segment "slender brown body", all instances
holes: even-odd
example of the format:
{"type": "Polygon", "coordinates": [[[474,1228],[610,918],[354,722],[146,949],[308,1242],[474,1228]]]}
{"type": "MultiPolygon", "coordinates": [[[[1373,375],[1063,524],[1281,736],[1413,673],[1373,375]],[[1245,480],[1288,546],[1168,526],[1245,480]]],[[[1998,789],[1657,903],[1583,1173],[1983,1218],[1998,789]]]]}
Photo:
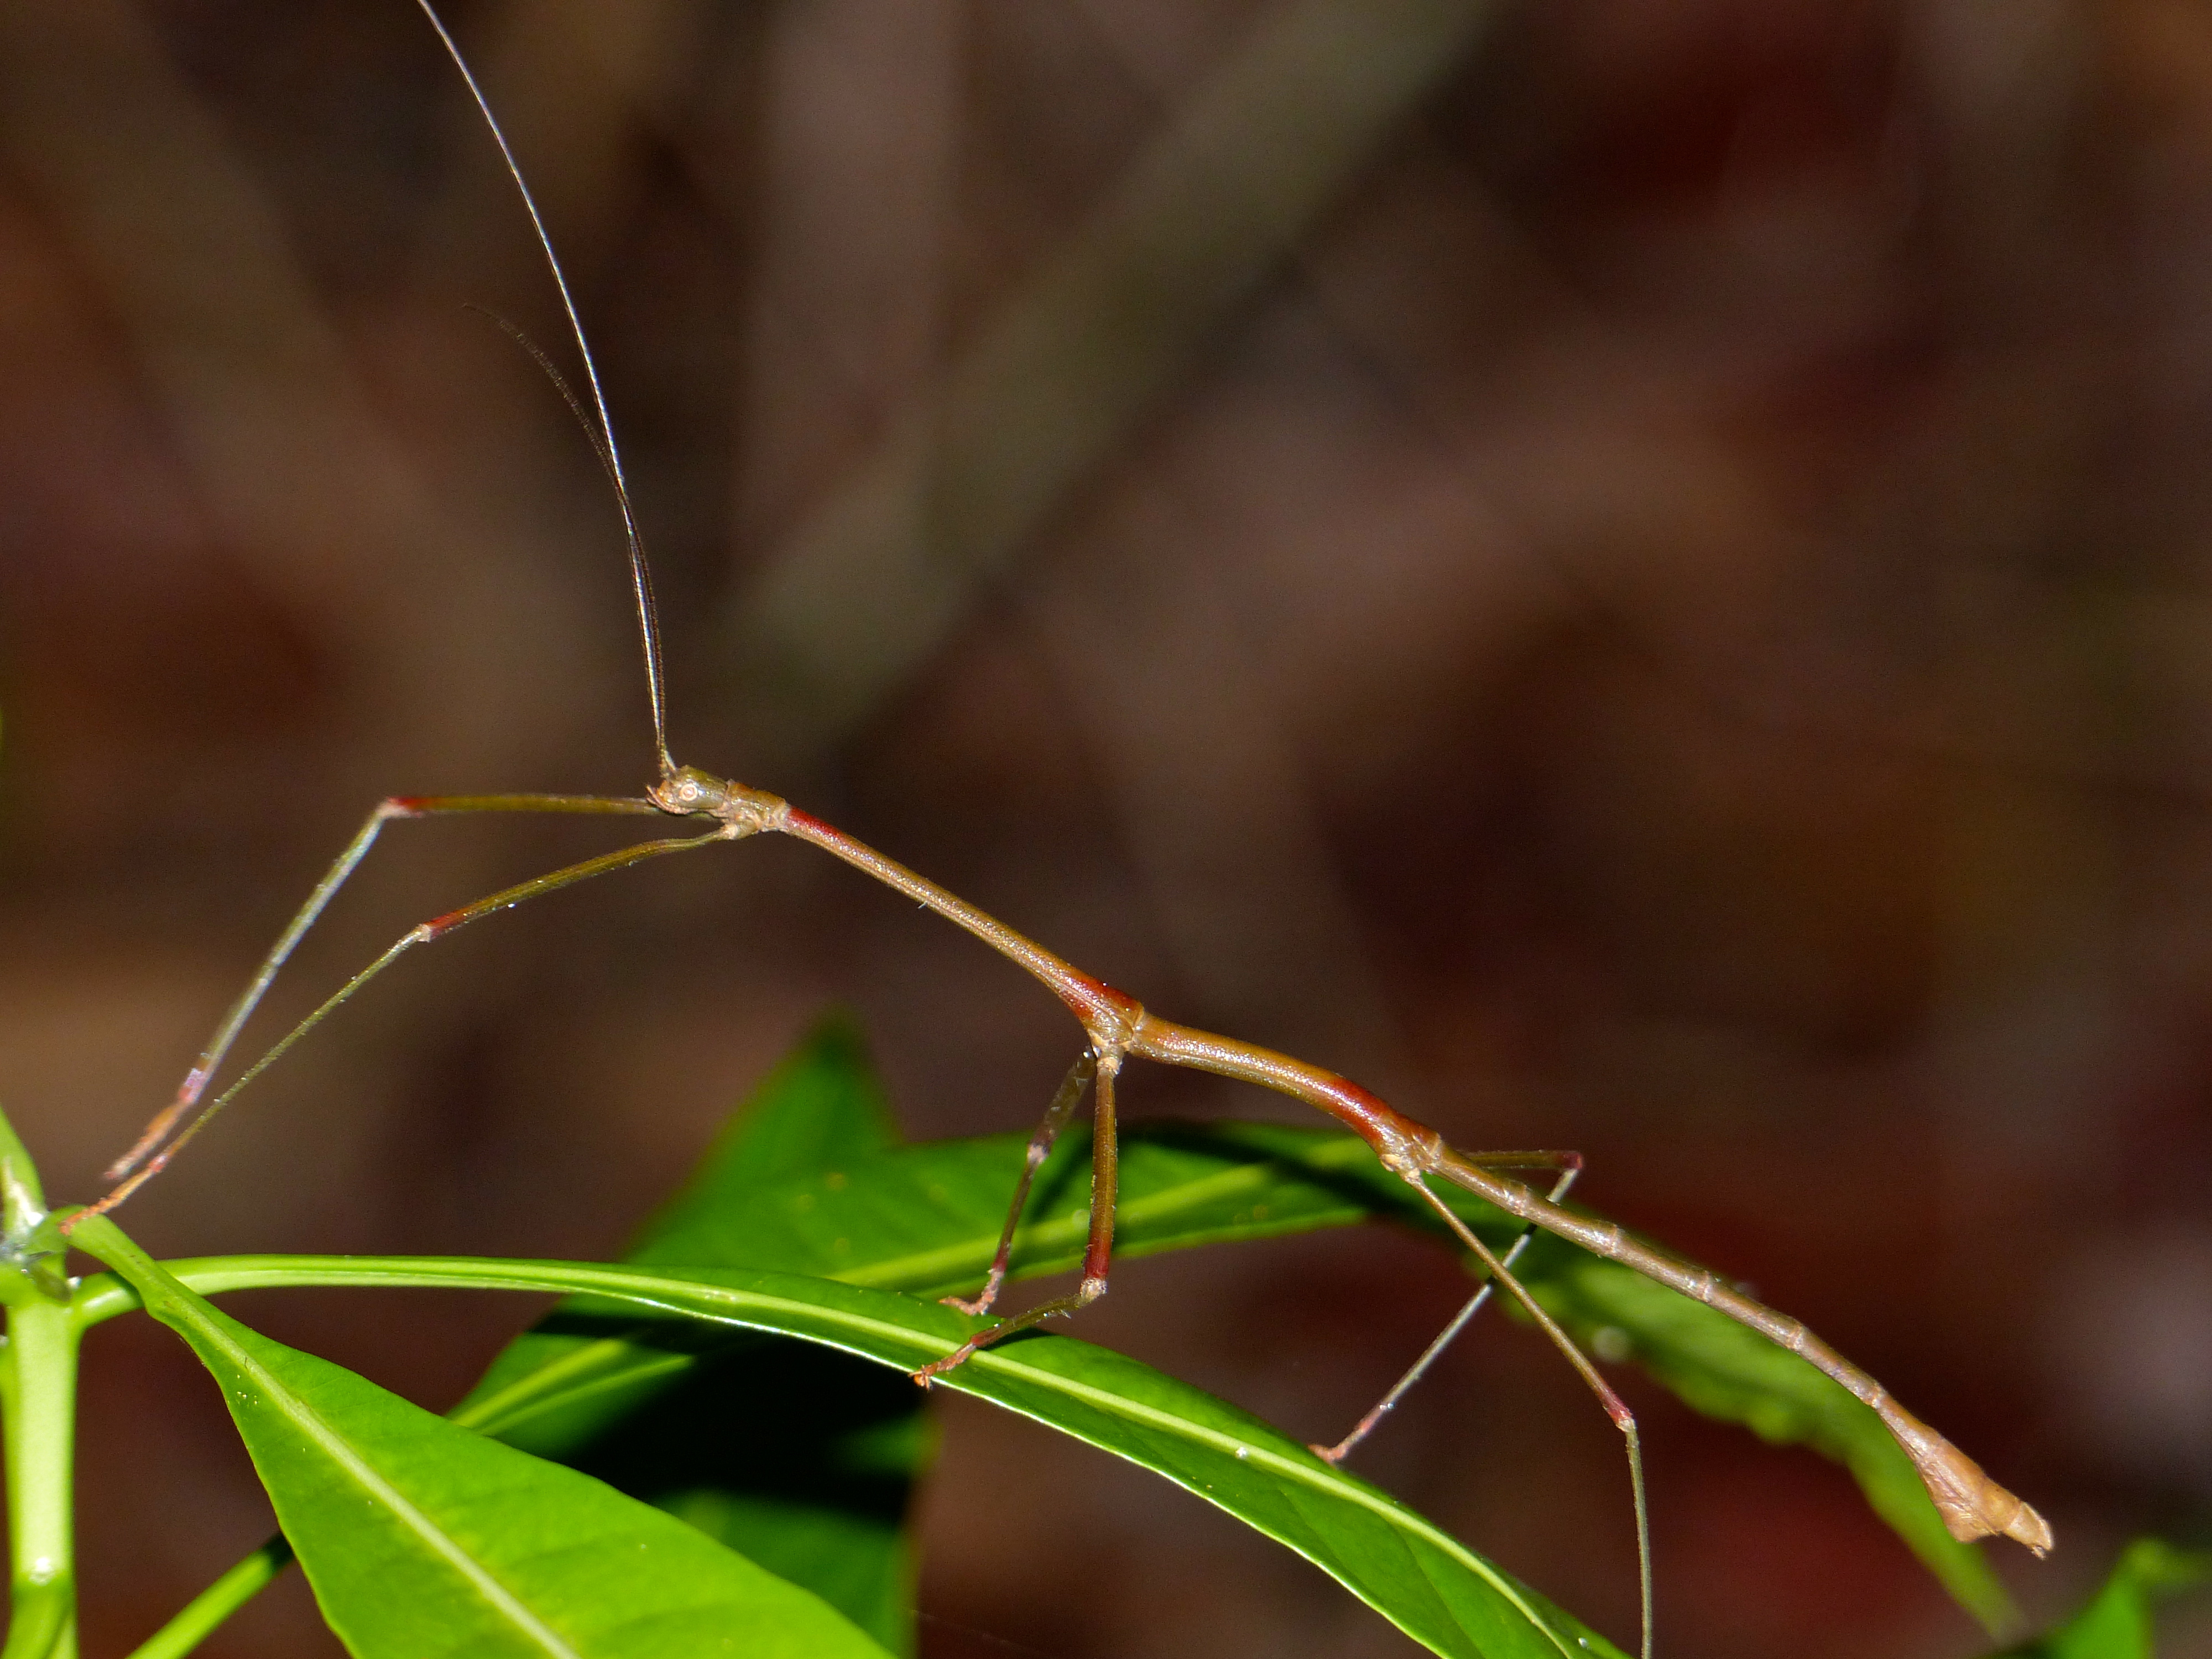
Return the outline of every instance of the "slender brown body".
{"type": "MultiPolygon", "coordinates": [[[[1124,1060],[1134,1056],[1235,1078],[1303,1100],[1346,1123],[1428,1203],[1564,1352],[1625,1436],[1637,1514],[1644,1659],[1652,1654],[1650,1557],[1637,1425],[1628,1408],[1501,1260],[1426,1184],[1431,1175],[1453,1182],[1505,1212],[1715,1308],[1816,1366],[1875,1411],[1912,1462],[1954,1537],[2009,1536],[2041,1555],[2053,1542],[2048,1523],[1943,1438],[1902,1409],[1879,1383],[1794,1321],[1741,1294],[1717,1277],[1632,1239],[1620,1226],[1582,1218],[1499,1171],[1501,1168],[1551,1167],[1571,1176],[1580,1162],[1572,1153],[1465,1155],[1360,1085],[1314,1065],[1247,1042],[1174,1024],[910,869],[771,793],[664,762],[661,775],[643,798],[532,795],[391,799],[379,805],[273,948],[166,1109],[110,1174],[119,1183],[64,1227],[112,1209],[162,1168],[239,1091],[400,955],[483,917],[581,880],[664,854],[764,833],[786,833],[816,845],[961,927],[1046,984],[1080,1022],[1091,1045],[1061,1086],[1036,1133],[981,1294],[958,1304],[975,1315],[988,1311],[1000,1287],[1030,1178],[1086,1088],[1093,1096],[1093,1173],[1089,1241],[1078,1290],[998,1321],[915,1374],[924,1387],[985,1346],[1055,1314],[1073,1313],[1106,1291],[1113,1243],[1117,1152],[1115,1085],[1124,1060]],[[642,842],[535,878],[418,925],[344,984],[210,1102],[199,1097],[290,951],[392,818],[500,811],[654,815],[710,821],[703,832],[642,842]]],[[[1390,1407],[1403,1382],[1337,1448],[1315,1449],[1333,1462],[1390,1407]]]]}
{"type": "MultiPolygon", "coordinates": [[[[1347,1079],[1302,1060],[1249,1042],[1171,1023],[897,862],[776,798],[726,784],[684,769],[701,791],[690,810],[720,817],[732,836],[773,830],[808,840],[958,924],[1049,986],[1083,1024],[1097,1051],[1216,1073],[1300,1099],[1340,1120],[1368,1142],[1385,1167],[1418,1186],[1426,1175],[1441,1176],[1508,1212],[1723,1312],[1810,1363],[1876,1412],[1915,1464],[1948,1528],[1957,1539],[2007,1535],[2041,1555],[2052,1546],[2051,1528],[2033,1509],[1990,1479],[1972,1461],[1901,1407],[1877,1381],[1813,1334],[1805,1325],[1742,1294],[1711,1270],[1692,1267],[1634,1239],[1618,1224],[1599,1224],[1552,1203],[1528,1187],[1452,1149],[1439,1134],[1347,1079]]],[[[673,810],[681,798],[665,800],[657,790],[655,801],[673,810]]]]}

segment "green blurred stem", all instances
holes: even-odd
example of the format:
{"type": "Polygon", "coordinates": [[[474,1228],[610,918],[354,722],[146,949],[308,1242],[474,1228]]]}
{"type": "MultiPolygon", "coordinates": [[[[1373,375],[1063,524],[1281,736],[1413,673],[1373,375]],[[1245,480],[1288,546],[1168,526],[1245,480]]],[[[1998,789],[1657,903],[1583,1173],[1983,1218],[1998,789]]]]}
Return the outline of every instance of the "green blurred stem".
{"type": "Polygon", "coordinates": [[[178,1659],[188,1653],[276,1577],[294,1559],[288,1542],[280,1534],[229,1569],[130,1656],[130,1659],[178,1659]]]}
{"type": "Polygon", "coordinates": [[[9,1306],[7,1343],[0,1352],[0,1412],[3,1412],[12,1595],[8,1637],[0,1659],[76,1659],[72,1524],[73,1432],[78,1330],[69,1308],[34,1292],[9,1306]]]}
{"type": "Polygon", "coordinates": [[[4,1115],[0,1115],[0,1305],[6,1309],[6,1338],[0,1352],[0,1444],[4,1444],[11,1576],[10,1616],[2,1659],[77,1659],[73,1565],[73,1446],[76,1376],[80,1330],[58,1269],[61,1252],[51,1232],[36,1168],[4,1115]]]}

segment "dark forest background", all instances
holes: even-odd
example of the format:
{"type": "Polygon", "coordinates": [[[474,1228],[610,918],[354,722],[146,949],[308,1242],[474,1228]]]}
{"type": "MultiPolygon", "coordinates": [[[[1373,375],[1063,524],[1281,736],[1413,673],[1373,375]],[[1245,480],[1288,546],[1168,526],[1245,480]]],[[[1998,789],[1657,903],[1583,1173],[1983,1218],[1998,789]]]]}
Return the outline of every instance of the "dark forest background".
{"type": "MultiPolygon", "coordinates": [[[[1735,1274],[1838,1343],[2054,1519],[2060,1553],[2000,1561],[2032,1609],[2055,1613],[2138,1530],[2202,1534],[2212,1479],[2212,14],[2184,0],[1560,0],[1500,8],[1468,0],[550,0],[452,9],[544,205],[593,337],[663,589],[678,758],[787,793],[1179,1018],[1247,1036],[1352,1073],[1468,1146],[1577,1146],[1589,1201],[1735,1274]]],[[[13,0],[0,29],[0,1091],[61,1198],[88,1198],[363,811],[386,793],[641,788],[650,750],[615,516],[589,450],[533,366],[468,305],[508,315],[566,362],[560,319],[516,200],[434,38],[404,0],[13,0]]],[[[614,1251],[746,1088],[829,1006],[860,1012],[914,1137],[1026,1127],[1079,1041],[1051,1000],[969,941],[798,845],[758,842],[642,869],[483,925],[410,960],[275,1073],[126,1214],[150,1248],[594,1255],[614,1251]]],[[[1152,1478],[953,1399],[923,1510],[927,1656],[1396,1656],[1409,1645],[1314,1571],[1152,1478]]],[[[1678,1655],[1935,1659],[1982,1644],[1831,1466],[1706,1425],[1632,1380],[1650,1452],[1662,1646],[1678,1655]]],[[[1130,1263],[1081,1328],[1316,1438],[1340,1433],[1454,1306],[1461,1280],[1442,1252],[1376,1231],[1130,1263]]],[[[1363,1470],[1619,1637],[1634,1629],[1632,1538],[1616,1435],[1541,1341],[1501,1322],[1457,1352],[1364,1455],[1363,1470]]],[[[265,1531],[267,1510],[205,1378],[164,1333],[124,1321],[92,1340],[82,1460],[90,1654],[118,1654],[265,1531]]],[[[272,1000],[291,1016],[419,919],[608,842],[587,823],[400,824],[272,1000]]],[[[526,1314],[509,1299],[346,1294],[252,1302],[261,1327],[443,1407],[526,1314]]],[[[206,1650],[229,1656],[334,1653],[295,1577],[206,1650]]],[[[1125,1089],[1136,1114],[1292,1111],[1227,1085],[1144,1070],[1125,1089]]],[[[2212,1653],[2203,1613],[2168,1650],[2212,1653]]]]}

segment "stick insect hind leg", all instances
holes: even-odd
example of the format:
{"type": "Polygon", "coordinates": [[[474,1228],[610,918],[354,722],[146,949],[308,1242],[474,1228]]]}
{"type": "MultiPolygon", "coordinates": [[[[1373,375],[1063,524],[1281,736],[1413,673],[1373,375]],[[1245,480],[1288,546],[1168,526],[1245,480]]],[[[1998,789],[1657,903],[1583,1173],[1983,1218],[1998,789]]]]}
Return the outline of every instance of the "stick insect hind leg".
{"type": "MultiPolygon", "coordinates": [[[[1418,1174],[1408,1174],[1404,1177],[1488,1269],[1491,1285],[1503,1285],[1575,1369],[1623,1437],[1630,1473],[1638,1564],[1641,1659],[1653,1659],[1654,1597],[1648,1503],[1638,1428],[1632,1411],[1597,1371],[1595,1365],[1510,1270],[1509,1262],[1528,1242],[1534,1226],[1525,1228],[1505,1260],[1501,1260],[1418,1174]]],[[[1416,1365],[1417,1374],[1480,1306],[1483,1294],[1480,1291],[1416,1365]]],[[[1577,1171],[1570,1169],[1554,1191],[1563,1191],[1577,1171]]]]}
{"type": "MultiPolygon", "coordinates": [[[[1314,1443],[1309,1448],[1326,1462],[1336,1466],[1370,1436],[1419,1382],[1487,1303],[1499,1281],[1488,1276],[1391,1387],[1341,1439],[1328,1446],[1314,1443]]],[[[1474,1154],[1469,1160],[1486,1169],[1499,1170],[1556,1170],[1561,1174],[1547,1195],[1547,1201],[1555,1205],[1563,1199],[1583,1170],[1581,1154],[1571,1152],[1530,1152],[1474,1154]]],[[[1525,1252],[1538,1230],[1533,1222],[1525,1225],[1499,1261],[1504,1269],[1510,1270],[1525,1252]]]]}

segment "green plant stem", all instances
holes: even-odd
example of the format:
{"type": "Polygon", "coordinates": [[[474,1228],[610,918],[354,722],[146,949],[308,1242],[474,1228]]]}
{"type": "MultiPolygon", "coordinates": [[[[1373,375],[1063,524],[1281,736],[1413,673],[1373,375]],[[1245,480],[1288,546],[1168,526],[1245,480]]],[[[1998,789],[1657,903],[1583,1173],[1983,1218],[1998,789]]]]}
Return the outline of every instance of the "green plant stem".
{"type": "Polygon", "coordinates": [[[70,1308],[33,1293],[9,1298],[7,1346],[0,1352],[0,1412],[3,1412],[12,1594],[11,1615],[2,1659],[75,1659],[77,1651],[73,1570],[73,1446],[76,1375],[79,1327],[70,1308]]]}
{"type": "Polygon", "coordinates": [[[241,1560],[205,1589],[146,1642],[133,1650],[129,1659],[181,1659],[276,1577],[293,1559],[293,1552],[281,1534],[241,1560]]]}
{"type": "Polygon", "coordinates": [[[0,1115],[0,1304],[6,1308],[6,1338],[0,1352],[0,1440],[4,1445],[11,1574],[10,1615],[2,1659],[76,1659],[73,1539],[73,1450],[76,1372],[82,1330],[59,1270],[63,1252],[50,1223],[36,1167],[3,1113],[0,1115]]]}

